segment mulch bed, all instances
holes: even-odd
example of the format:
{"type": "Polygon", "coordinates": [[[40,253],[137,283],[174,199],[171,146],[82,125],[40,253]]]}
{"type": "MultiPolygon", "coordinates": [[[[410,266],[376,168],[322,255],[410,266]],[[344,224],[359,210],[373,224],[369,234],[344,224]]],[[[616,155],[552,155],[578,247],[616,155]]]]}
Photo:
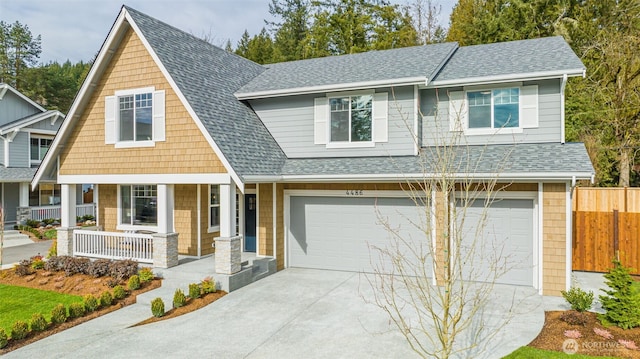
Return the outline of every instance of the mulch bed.
{"type": "MultiPolygon", "coordinates": [[[[214,293],[210,293],[206,294],[199,298],[194,299],[188,298],[185,305],[181,307],[171,309],[165,312],[164,316],[160,317],[151,317],[132,326],[137,326],[156,322],[176,317],[199,309],[210,304],[215,301],[227,294],[226,292],[222,291],[218,291],[214,293]]],[[[165,302],[165,307],[167,304],[165,302]]]]}

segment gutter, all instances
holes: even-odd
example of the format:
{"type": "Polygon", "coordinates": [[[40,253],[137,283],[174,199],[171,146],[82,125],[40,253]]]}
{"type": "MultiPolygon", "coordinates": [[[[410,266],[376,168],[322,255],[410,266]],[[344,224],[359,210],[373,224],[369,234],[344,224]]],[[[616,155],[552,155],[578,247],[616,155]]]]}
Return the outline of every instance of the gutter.
{"type": "Polygon", "coordinates": [[[562,78],[560,92],[561,90],[561,110],[562,108],[561,115],[561,133],[560,138],[561,144],[565,144],[566,140],[565,129],[565,90],[568,78],[568,74],[564,74],[562,78]]]}
{"type": "Polygon", "coordinates": [[[564,76],[569,76],[574,77],[579,76],[583,76],[586,70],[583,67],[578,69],[574,69],[557,71],[551,71],[532,73],[524,73],[503,75],[479,77],[465,78],[446,80],[435,80],[430,83],[430,87],[451,87],[477,85],[493,83],[516,81],[529,81],[561,78],[564,76]]]}
{"type": "MultiPolygon", "coordinates": [[[[346,175],[251,175],[242,177],[246,183],[298,182],[300,181],[309,182],[369,182],[386,181],[409,180],[419,180],[433,178],[440,178],[442,175],[436,174],[412,173],[414,174],[368,174],[346,175]]],[[[453,179],[491,180],[494,179],[521,181],[545,181],[592,180],[594,174],[590,172],[569,172],[547,173],[535,172],[537,173],[479,173],[475,174],[459,173],[450,174],[453,179]]]]}

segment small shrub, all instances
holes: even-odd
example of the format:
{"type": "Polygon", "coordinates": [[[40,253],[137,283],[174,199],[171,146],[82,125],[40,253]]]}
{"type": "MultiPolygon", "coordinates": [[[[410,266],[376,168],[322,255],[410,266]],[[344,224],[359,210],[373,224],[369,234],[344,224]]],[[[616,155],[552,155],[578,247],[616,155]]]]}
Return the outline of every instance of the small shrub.
{"type": "Polygon", "coordinates": [[[87,274],[97,278],[109,275],[111,264],[112,266],[112,261],[108,259],[97,259],[89,264],[87,270],[87,274]]]}
{"type": "Polygon", "coordinates": [[[48,271],[55,272],[63,271],[67,256],[57,256],[55,255],[48,258],[44,265],[44,269],[48,271]]]}
{"type": "Polygon", "coordinates": [[[51,321],[53,324],[57,324],[64,323],[67,319],[68,318],[66,309],[64,305],[62,304],[58,304],[52,309],[51,316],[51,321]]]}
{"type": "Polygon", "coordinates": [[[592,305],[594,297],[594,293],[592,291],[586,292],[578,287],[571,287],[569,291],[561,291],[561,293],[564,298],[569,304],[573,310],[580,312],[586,311],[590,309],[592,305]]]}
{"type": "Polygon", "coordinates": [[[17,276],[25,276],[29,275],[33,273],[33,269],[31,266],[31,261],[29,260],[23,260],[14,266],[14,270],[17,276]]]}
{"type": "Polygon", "coordinates": [[[90,294],[88,294],[83,297],[83,303],[85,308],[87,312],[91,312],[95,311],[98,307],[98,301],[96,297],[90,294]]]}
{"type": "Polygon", "coordinates": [[[102,293],[100,297],[100,303],[101,307],[110,307],[113,302],[113,297],[111,293],[108,290],[103,292],[102,293]]]}
{"type": "Polygon", "coordinates": [[[140,280],[138,276],[136,275],[132,275],[129,279],[127,283],[128,289],[132,291],[135,290],[139,289],[141,284],[140,285],[140,280]]]}
{"type": "Polygon", "coordinates": [[[150,281],[154,278],[154,274],[152,269],[148,267],[143,267],[138,271],[138,275],[141,283],[144,283],[150,281]]]}
{"type": "Polygon", "coordinates": [[[181,289],[177,289],[174,293],[173,302],[173,308],[178,308],[184,306],[186,302],[186,297],[184,293],[181,289]]]}
{"type": "Polygon", "coordinates": [[[119,285],[120,281],[119,281],[111,277],[107,279],[105,284],[109,287],[112,288],[113,288],[118,285],[119,285]]]}
{"type": "Polygon", "coordinates": [[[586,325],[588,321],[588,317],[587,313],[583,312],[574,311],[572,310],[573,311],[568,311],[564,313],[560,316],[560,319],[568,324],[573,325],[579,325],[584,326],[586,325]]]}
{"type": "Polygon", "coordinates": [[[8,337],[4,329],[2,328],[0,328],[0,349],[5,348],[8,343],[8,337]]]}
{"type": "Polygon", "coordinates": [[[56,236],[53,240],[47,254],[47,259],[57,256],[57,230],[56,232],[56,236]]]}
{"type": "Polygon", "coordinates": [[[564,332],[564,336],[568,338],[575,339],[582,337],[581,333],[577,330],[565,330],[564,332]]]}
{"type": "Polygon", "coordinates": [[[94,221],[95,219],[96,218],[92,215],[88,214],[81,216],[81,221],[85,222],[88,221],[94,221]]]}
{"type": "Polygon", "coordinates": [[[593,330],[595,334],[602,337],[606,339],[613,339],[613,335],[607,330],[595,327],[594,326],[593,330]]]}
{"type": "Polygon", "coordinates": [[[120,285],[117,285],[113,287],[113,295],[114,299],[118,300],[122,299],[126,297],[126,292],[124,288],[120,285]]]}
{"type": "Polygon", "coordinates": [[[86,311],[85,308],[84,304],[79,302],[74,302],[69,305],[69,317],[72,318],[76,318],[84,316],[86,311]]]}
{"type": "Polygon", "coordinates": [[[131,260],[119,260],[117,261],[113,261],[111,266],[109,275],[119,281],[126,280],[132,276],[137,274],[138,270],[138,262],[131,260]]]}
{"type": "Polygon", "coordinates": [[[43,315],[40,313],[34,313],[31,318],[30,325],[32,331],[39,332],[44,330],[47,326],[47,322],[43,315]]]}
{"type": "Polygon", "coordinates": [[[13,323],[11,330],[11,338],[17,340],[23,339],[27,336],[29,332],[27,323],[23,321],[19,320],[13,323]]]}
{"type": "Polygon", "coordinates": [[[614,266],[608,273],[604,275],[605,281],[610,290],[601,290],[606,294],[599,297],[605,313],[598,316],[604,326],[614,324],[623,329],[629,329],[640,326],[640,292],[634,288],[634,281],[630,274],[631,269],[623,266],[620,261],[614,260],[614,266]]]}
{"type": "Polygon", "coordinates": [[[48,225],[52,225],[53,223],[57,222],[57,219],[53,218],[45,218],[47,219],[43,219],[42,222],[43,223],[48,226],[48,225]]]}
{"type": "Polygon", "coordinates": [[[35,255],[37,256],[33,256],[30,258],[31,264],[32,269],[36,270],[45,268],[44,267],[44,263],[45,263],[42,256],[40,255],[35,255]]]}
{"type": "Polygon", "coordinates": [[[165,308],[164,303],[162,299],[158,297],[158,298],[153,299],[151,303],[151,307],[152,313],[154,317],[161,317],[163,316],[165,312],[165,308]]]}
{"type": "Polygon", "coordinates": [[[201,294],[201,289],[199,285],[194,283],[190,283],[192,284],[189,284],[189,297],[193,299],[200,298],[201,294]]]}
{"type": "Polygon", "coordinates": [[[204,294],[217,292],[216,291],[216,286],[215,282],[212,277],[205,277],[201,282],[202,291],[204,294]]]}
{"type": "Polygon", "coordinates": [[[40,227],[40,221],[31,219],[27,219],[25,222],[25,225],[32,228],[36,228],[40,227]]]}
{"type": "Polygon", "coordinates": [[[64,262],[64,271],[67,276],[71,276],[75,274],[87,274],[89,266],[91,262],[89,258],[73,257],[67,256],[64,262]]]}
{"type": "Polygon", "coordinates": [[[46,239],[57,239],[57,229],[53,228],[52,228],[45,231],[44,230],[43,237],[46,239]]]}

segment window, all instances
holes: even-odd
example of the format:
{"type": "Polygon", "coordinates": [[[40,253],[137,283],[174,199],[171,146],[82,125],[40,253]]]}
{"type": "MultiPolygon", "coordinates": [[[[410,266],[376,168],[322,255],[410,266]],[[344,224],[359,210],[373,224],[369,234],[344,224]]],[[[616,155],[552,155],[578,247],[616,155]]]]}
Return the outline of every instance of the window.
{"type": "Polygon", "coordinates": [[[519,100],[520,92],[519,88],[509,88],[507,89],[501,89],[467,92],[467,98],[469,106],[469,116],[468,125],[470,129],[481,128],[491,128],[495,129],[506,128],[515,128],[519,127],[519,100]]]}
{"type": "Polygon", "coordinates": [[[114,96],[106,96],[105,101],[105,144],[115,144],[116,148],[139,147],[152,147],[156,141],[165,141],[165,94],[164,90],[156,91],[151,87],[128,90],[116,91],[114,96]]]}
{"type": "Polygon", "coordinates": [[[358,96],[349,96],[329,99],[330,111],[330,142],[368,142],[372,141],[372,115],[373,95],[362,95],[358,96]]]}
{"type": "Polygon", "coordinates": [[[53,139],[47,138],[31,137],[30,142],[30,159],[32,164],[40,164],[45,155],[47,151],[51,145],[53,139]]]}
{"type": "Polygon", "coordinates": [[[209,194],[209,228],[212,229],[218,228],[220,225],[220,192],[219,185],[210,185],[209,194]]]}
{"type": "Polygon", "coordinates": [[[61,186],[58,184],[54,184],[42,183],[37,186],[35,190],[30,192],[29,199],[29,206],[37,206],[56,205],[60,205],[61,191],[61,186]]]}
{"type": "Polygon", "coordinates": [[[153,185],[122,185],[120,188],[120,204],[121,214],[120,223],[124,225],[132,225],[153,226],[157,225],[157,186],[153,185]]]}
{"type": "Polygon", "coordinates": [[[153,105],[152,93],[142,93],[138,94],[118,97],[119,109],[119,141],[147,141],[152,140],[152,103],[153,105]]]}

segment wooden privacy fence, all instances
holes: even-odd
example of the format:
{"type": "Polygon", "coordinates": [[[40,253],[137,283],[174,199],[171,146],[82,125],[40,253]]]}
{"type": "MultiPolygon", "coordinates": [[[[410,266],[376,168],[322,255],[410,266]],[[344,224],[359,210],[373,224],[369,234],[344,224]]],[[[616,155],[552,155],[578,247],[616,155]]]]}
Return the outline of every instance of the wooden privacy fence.
{"type": "Polygon", "coordinates": [[[584,271],[606,272],[612,267],[611,259],[618,258],[625,266],[634,268],[634,274],[640,274],[640,188],[576,188],[573,192],[573,270],[584,271]]]}

